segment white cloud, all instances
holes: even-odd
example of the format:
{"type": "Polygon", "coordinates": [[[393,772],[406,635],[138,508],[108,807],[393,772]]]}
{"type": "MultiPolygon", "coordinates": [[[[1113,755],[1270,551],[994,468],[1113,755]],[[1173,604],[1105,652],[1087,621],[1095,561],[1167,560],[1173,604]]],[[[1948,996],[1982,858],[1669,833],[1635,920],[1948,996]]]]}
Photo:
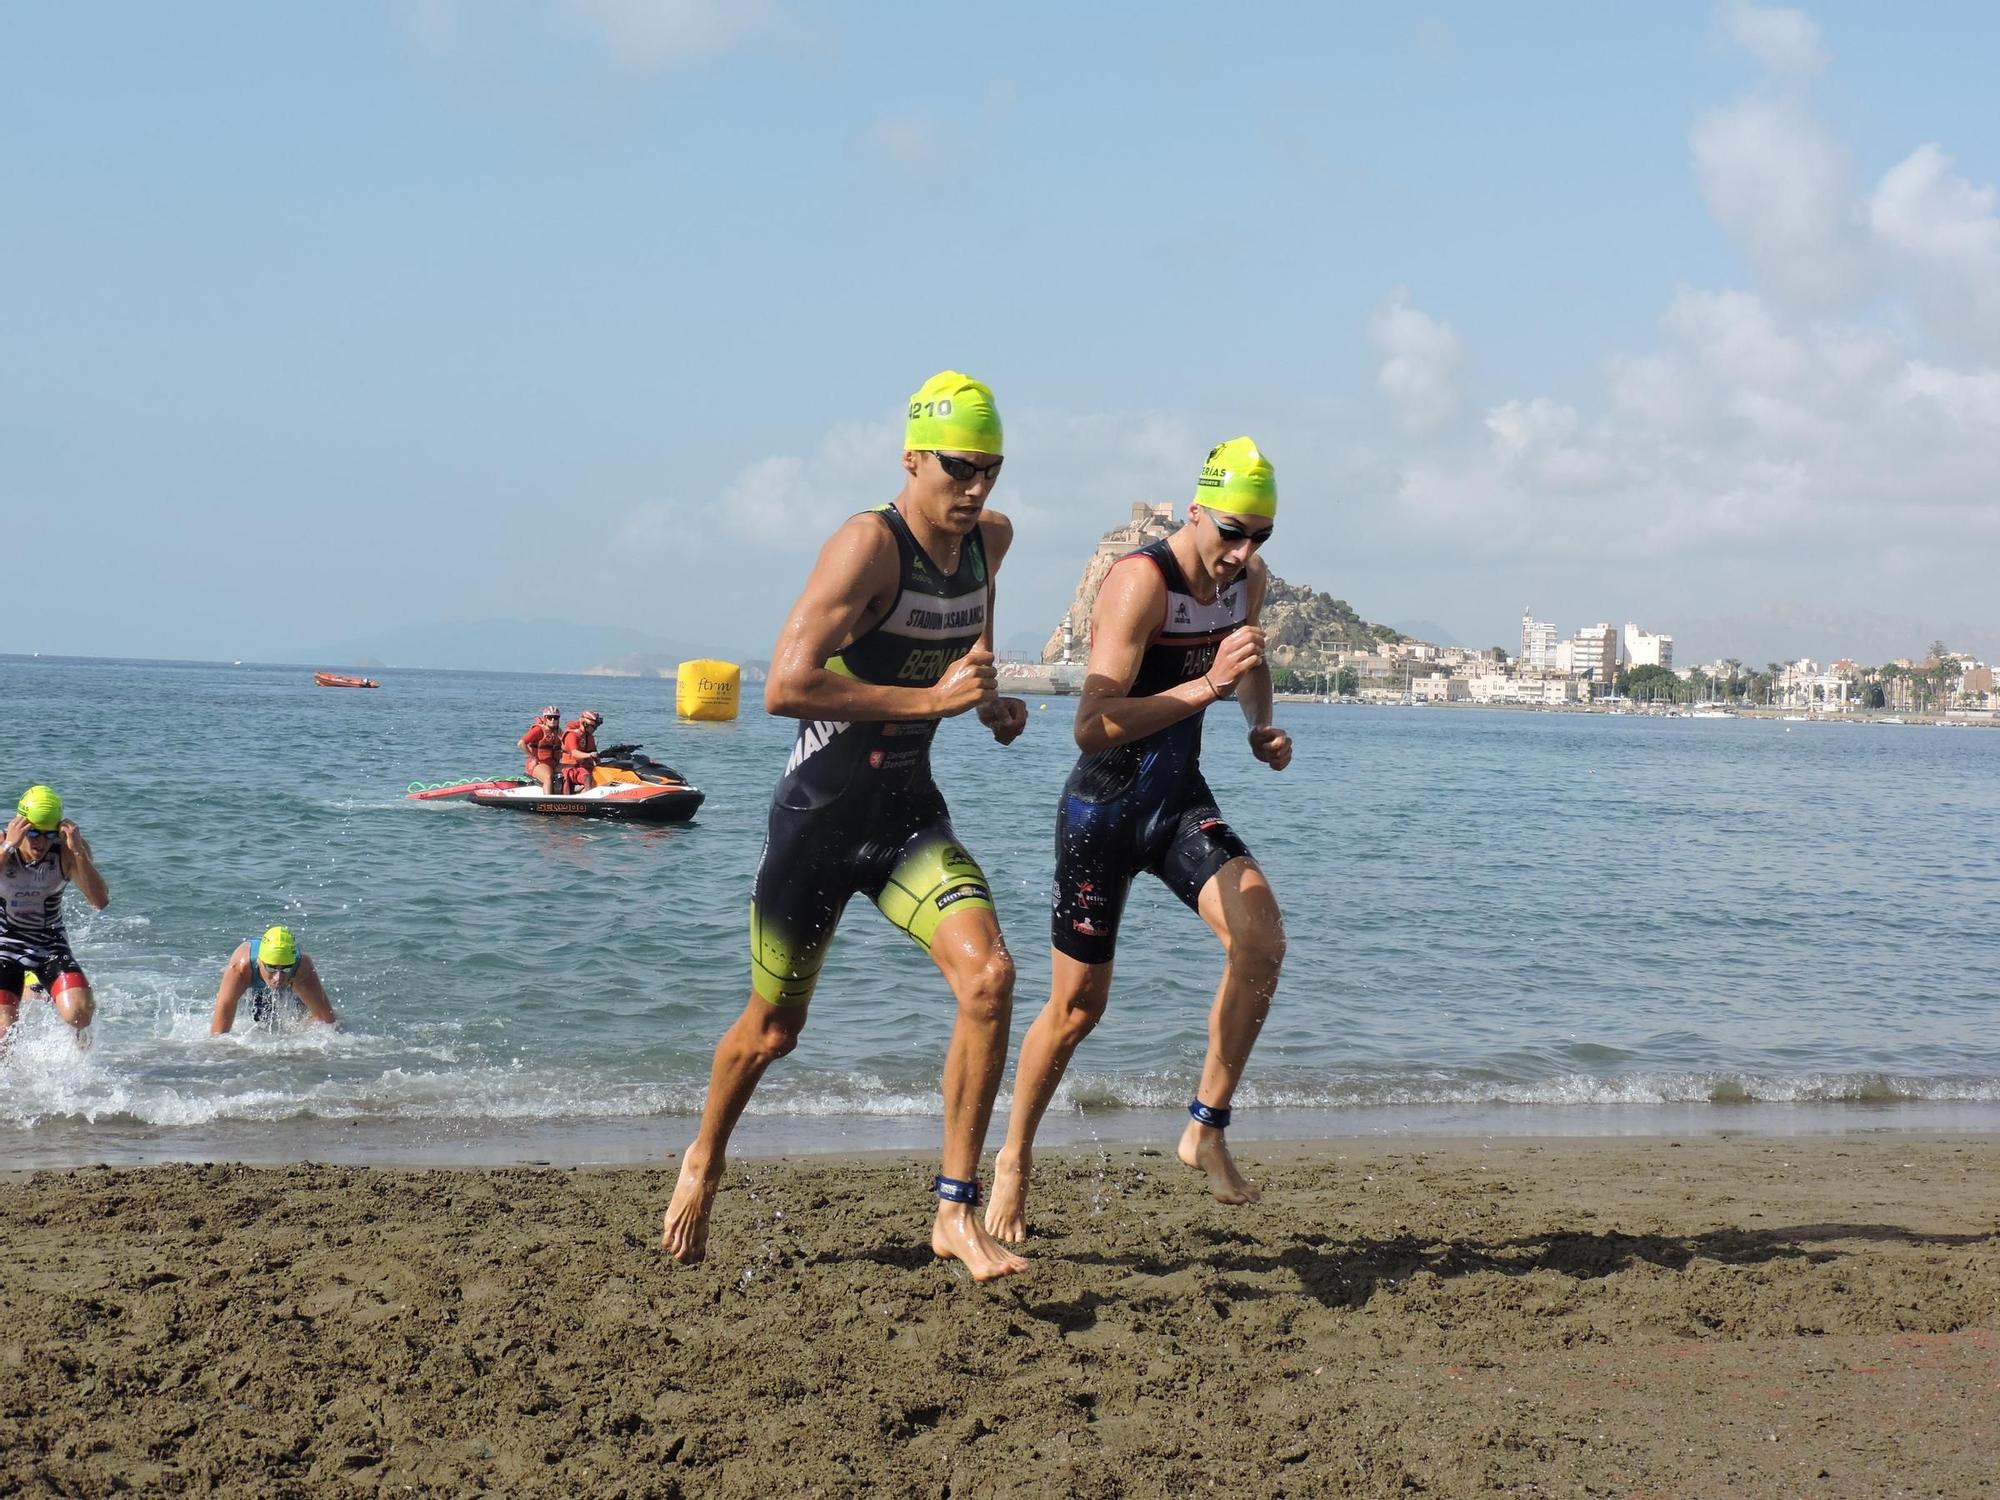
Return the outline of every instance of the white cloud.
{"type": "Polygon", "coordinates": [[[713,498],[650,500],[627,513],[618,530],[621,549],[638,554],[715,555],[746,546],[791,553],[815,551],[846,516],[893,495],[897,482],[894,465],[899,433],[888,423],[849,423],[833,427],[808,455],[768,455],[742,467],[713,498]]]}
{"type": "Polygon", "coordinates": [[[1417,433],[1436,429],[1456,415],[1461,403],[1457,377],[1464,358],[1460,339],[1449,323],[1433,318],[1410,304],[1407,291],[1399,287],[1389,295],[1370,322],[1370,339],[1384,357],[1377,374],[1377,386],[1390,401],[1406,428],[1417,433]]]}
{"type": "Polygon", "coordinates": [[[1797,9],[1759,6],[1739,1],[1722,6],[1719,19],[1723,30],[1730,40],[1758,59],[1765,67],[1777,73],[1803,75],[1823,72],[1829,61],[1818,26],[1804,12],[1797,9]]]}
{"type": "Polygon", "coordinates": [[[1690,131],[1690,144],[1698,185],[1717,224],[1742,248],[1762,284],[1787,301],[1820,311],[1851,305],[1867,292],[1873,275],[1870,250],[1852,184],[1852,170],[1847,153],[1824,122],[1799,100],[1750,96],[1704,113],[1690,131]]]}
{"type": "Polygon", "coordinates": [[[560,0],[567,10],[599,29],[615,57],[625,65],[640,69],[655,69],[728,51],[773,21],[774,9],[766,0],[560,0]]]}
{"type": "Polygon", "coordinates": [[[1932,328],[1949,341],[2000,353],[2000,218],[1995,215],[1996,193],[1991,183],[1980,188],[1953,172],[1951,158],[1934,144],[1925,144],[1885,174],[1868,203],[1868,221],[1882,244],[1909,263],[1916,276],[1915,292],[1930,318],[1932,328]]]}
{"type": "Polygon", "coordinates": [[[514,33],[533,34],[539,24],[567,20],[596,38],[619,65],[638,71],[659,70],[733,50],[757,34],[771,30],[781,17],[773,0],[395,0],[395,12],[405,29],[422,48],[441,57],[478,54],[498,38],[514,33]]]}
{"type": "Polygon", "coordinates": [[[896,166],[917,175],[930,174],[947,165],[953,154],[946,133],[929,114],[917,112],[877,119],[866,128],[865,139],[870,148],[896,166]]]}

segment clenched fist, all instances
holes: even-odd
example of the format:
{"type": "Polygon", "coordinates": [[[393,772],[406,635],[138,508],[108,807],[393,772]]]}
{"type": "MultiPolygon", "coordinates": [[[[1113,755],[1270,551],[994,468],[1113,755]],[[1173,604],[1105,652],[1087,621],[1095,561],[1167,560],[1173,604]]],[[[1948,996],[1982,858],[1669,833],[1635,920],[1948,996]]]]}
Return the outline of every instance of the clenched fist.
{"type": "Polygon", "coordinates": [[[1230,633],[1220,644],[1207,675],[1218,693],[1230,689],[1243,676],[1264,663],[1266,638],[1262,628],[1247,626],[1230,633]]]}
{"type": "Polygon", "coordinates": [[[929,690],[937,717],[953,717],[977,706],[993,702],[997,695],[997,677],[994,654],[989,650],[977,647],[952,665],[941,680],[929,690]]]}
{"type": "Polygon", "coordinates": [[[1275,770],[1284,770],[1292,758],[1292,740],[1287,732],[1275,726],[1265,725],[1249,731],[1249,746],[1254,757],[1275,770]]]}
{"type": "Polygon", "coordinates": [[[998,697],[978,707],[977,714],[979,721],[991,730],[996,741],[1003,745],[1009,744],[1023,732],[1028,721],[1028,712],[1024,700],[1008,697],[998,697]]]}

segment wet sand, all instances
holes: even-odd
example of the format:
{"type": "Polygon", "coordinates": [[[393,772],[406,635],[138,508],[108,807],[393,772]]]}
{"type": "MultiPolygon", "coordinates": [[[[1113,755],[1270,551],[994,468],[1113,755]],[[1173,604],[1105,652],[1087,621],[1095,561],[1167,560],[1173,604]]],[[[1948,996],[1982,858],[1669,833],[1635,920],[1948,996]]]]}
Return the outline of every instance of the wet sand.
{"type": "Polygon", "coordinates": [[[927,1252],[929,1160],[804,1158],[732,1165],[706,1265],[681,1269],[655,1248],[671,1171],[183,1167],[14,1174],[0,1182],[0,1494],[307,1494],[1181,1496],[1194,1490],[1273,1495],[1975,1495],[2000,1493],[2000,1137],[1857,1135],[1813,1138],[1245,1145],[1268,1201],[1248,1210],[1218,1206],[1172,1157],[1130,1147],[1046,1157],[1039,1171],[1030,1275],[982,1288],[927,1252]]]}

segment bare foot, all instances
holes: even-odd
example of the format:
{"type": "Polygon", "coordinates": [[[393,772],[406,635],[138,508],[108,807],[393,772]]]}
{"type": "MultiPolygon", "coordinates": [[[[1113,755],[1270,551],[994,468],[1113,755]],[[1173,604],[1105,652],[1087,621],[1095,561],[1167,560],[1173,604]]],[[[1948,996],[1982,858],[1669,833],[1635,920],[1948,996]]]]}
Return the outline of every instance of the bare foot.
{"type": "Polygon", "coordinates": [[[1027,1271],[1029,1262],[1004,1248],[979,1224],[969,1204],[940,1202],[932,1236],[932,1249],[939,1258],[955,1258],[963,1262],[975,1281],[981,1282],[1027,1271]]]}
{"type": "Polygon", "coordinates": [[[1018,1159],[1003,1150],[996,1154],[991,1196],[984,1217],[985,1230],[996,1240],[1019,1244],[1026,1239],[1025,1204],[1029,1173],[1029,1163],[1024,1155],[1018,1159]]]}
{"type": "Polygon", "coordinates": [[[1218,1202],[1233,1205],[1243,1205],[1261,1201],[1261,1191],[1239,1171],[1226,1144],[1223,1131],[1190,1120],[1179,1144],[1177,1154],[1184,1165],[1204,1172],[1208,1177],[1210,1191],[1218,1202]]]}
{"type": "Polygon", "coordinates": [[[712,1173],[699,1169],[691,1151],[683,1160],[674,1193],[664,1217],[661,1246],[683,1264],[699,1263],[705,1255],[712,1204],[721,1173],[720,1163],[712,1173]]]}

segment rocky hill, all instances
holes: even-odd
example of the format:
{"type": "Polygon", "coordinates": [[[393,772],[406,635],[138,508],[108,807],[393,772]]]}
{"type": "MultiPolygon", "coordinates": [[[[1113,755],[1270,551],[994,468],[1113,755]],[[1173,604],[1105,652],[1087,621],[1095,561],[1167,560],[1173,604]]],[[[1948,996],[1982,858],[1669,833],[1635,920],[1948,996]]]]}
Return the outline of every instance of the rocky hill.
{"type": "MultiPolygon", "coordinates": [[[[1368,624],[1344,601],[1307,586],[1287,583],[1273,574],[1266,597],[1263,622],[1268,634],[1272,664],[1281,668],[1317,664],[1340,653],[1365,652],[1400,636],[1391,627],[1368,624]]],[[[1087,655],[1089,623],[1100,584],[1118,558],[1146,543],[1171,535],[1182,523],[1174,518],[1172,506],[1135,503],[1128,523],[1105,533],[1085,568],[1068,612],[1049,637],[1041,658],[1046,663],[1083,660],[1087,655]]]]}

